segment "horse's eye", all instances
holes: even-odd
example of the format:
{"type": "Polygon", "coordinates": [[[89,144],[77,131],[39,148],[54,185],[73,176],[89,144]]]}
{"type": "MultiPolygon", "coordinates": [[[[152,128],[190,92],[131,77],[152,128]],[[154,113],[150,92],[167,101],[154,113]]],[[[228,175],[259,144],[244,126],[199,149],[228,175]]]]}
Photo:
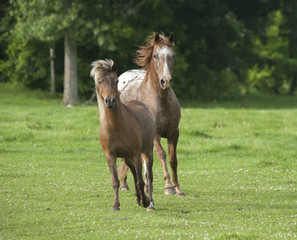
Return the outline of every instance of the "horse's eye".
{"type": "Polygon", "coordinates": [[[158,59],[159,58],[158,54],[155,53],[154,56],[155,59],[158,59]]]}
{"type": "Polygon", "coordinates": [[[172,55],[172,59],[175,59],[176,55],[174,55],[176,54],[172,55]]]}
{"type": "Polygon", "coordinates": [[[102,84],[102,81],[98,81],[98,84],[102,84]]]}

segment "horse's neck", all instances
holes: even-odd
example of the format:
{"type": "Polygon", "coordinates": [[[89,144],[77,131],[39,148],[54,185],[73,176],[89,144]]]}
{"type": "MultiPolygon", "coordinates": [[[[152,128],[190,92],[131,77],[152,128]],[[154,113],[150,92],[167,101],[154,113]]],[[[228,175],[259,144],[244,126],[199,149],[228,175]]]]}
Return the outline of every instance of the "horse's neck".
{"type": "Polygon", "coordinates": [[[156,101],[160,103],[166,103],[168,100],[169,102],[170,94],[170,89],[164,90],[161,88],[158,76],[156,72],[152,68],[148,68],[143,82],[142,85],[143,90],[149,92],[155,100],[156,101]]]}
{"type": "Polygon", "coordinates": [[[164,114],[164,111],[168,111],[170,107],[169,100],[170,99],[169,92],[170,89],[164,91],[161,87],[159,81],[157,74],[152,71],[148,69],[146,73],[146,75],[141,87],[140,99],[139,100],[145,103],[151,110],[156,118],[160,118],[160,114],[164,114]]]}
{"type": "Polygon", "coordinates": [[[114,109],[109,109],[104,105],[103,100],[99,105],[100,117],[101,123],[105,124],[105,125],[113,128],[117,128],[117,126],[119,126],[123,118],[123,114],[124,108],[123,104],[118,99],[116,103],[116,105],[114,109]]]}

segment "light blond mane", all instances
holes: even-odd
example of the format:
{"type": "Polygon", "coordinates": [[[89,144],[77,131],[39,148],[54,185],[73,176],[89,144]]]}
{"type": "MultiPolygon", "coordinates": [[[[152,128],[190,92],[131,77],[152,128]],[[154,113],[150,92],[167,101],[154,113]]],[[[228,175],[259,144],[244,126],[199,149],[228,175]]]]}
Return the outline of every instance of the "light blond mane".
{"type": "Polygon", "coordinates": [[[114,63],[112,60],[108,59],[105,60],[99,60],[95,61],[90,65],[93,67],[90,74],[92,78],[93,77],[95,81],[96,84],[96,80],[98,80],[116,71],[113,71],[112,66],[113,68],[114,63]]]}

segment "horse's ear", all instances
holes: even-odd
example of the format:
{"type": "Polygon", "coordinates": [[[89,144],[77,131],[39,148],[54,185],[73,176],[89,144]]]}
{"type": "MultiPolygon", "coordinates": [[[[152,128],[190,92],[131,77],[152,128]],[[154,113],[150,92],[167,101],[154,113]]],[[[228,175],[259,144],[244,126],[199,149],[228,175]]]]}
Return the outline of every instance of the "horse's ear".
{"type": "Polygon", "coordinates": [[[155,44],[158,44],[160,41],[160,37],[158,33],[155,33],[154,38],[155,44]]]}
{"type": "Polygon", "coordinates": [[[174,42],[174,38],[175,38],[173,33],[170,33],[169,37],[169,41],[173,43],[174,42]]]}
{"type": "Polygon", "coordinates": [[[117,71],[117,65],[114,61],[112,67],[112,71],[116,73],[117,71]]]}

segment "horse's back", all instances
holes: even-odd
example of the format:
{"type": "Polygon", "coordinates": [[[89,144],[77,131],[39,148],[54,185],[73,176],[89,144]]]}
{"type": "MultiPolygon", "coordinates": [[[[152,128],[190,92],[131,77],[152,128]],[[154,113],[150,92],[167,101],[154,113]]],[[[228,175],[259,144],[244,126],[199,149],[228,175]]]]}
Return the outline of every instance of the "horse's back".
{"type": "Polygon", "coordinates": [[[148,121],[154,122],[152,123],[155,124],[155,118],[152,112],[148,106],[141,102],[136,100],[132,100],[125,103],[125,105],[133,111],[134,111],[136,115],[139,115],[139,117],[144,118],[148,118],[148,121]]]}
{"type": "Polygon", "coordinates": [[[125,102],[131,100],[138,99],[139,89],[144,78],[146,73],[145,70],[138,69],[134,69],[125,72],[119,76],[119,78],[118,89],[121,95],[121,100],[125,102]]]}

